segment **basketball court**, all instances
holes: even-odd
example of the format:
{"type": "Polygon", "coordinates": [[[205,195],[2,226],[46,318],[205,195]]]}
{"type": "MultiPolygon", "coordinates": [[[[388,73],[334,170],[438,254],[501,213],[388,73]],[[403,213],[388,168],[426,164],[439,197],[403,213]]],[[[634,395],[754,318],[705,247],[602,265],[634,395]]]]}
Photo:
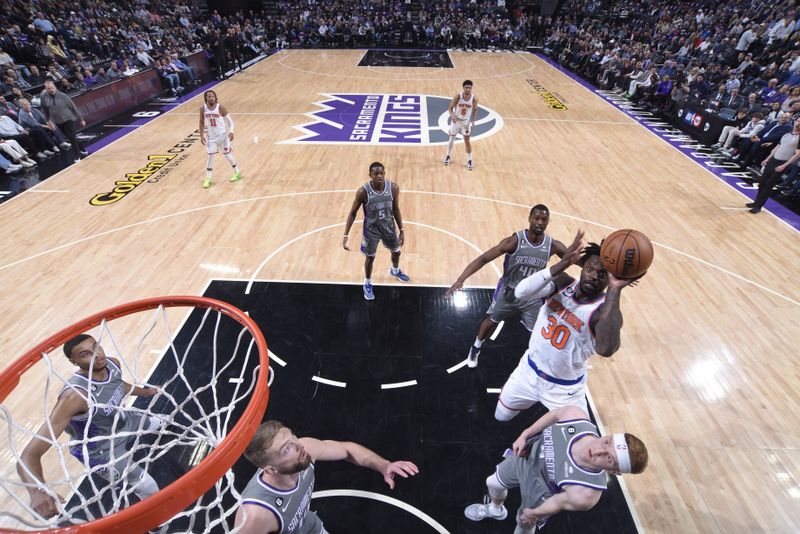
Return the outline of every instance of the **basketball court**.
{"type": "MultiPolygon", "coordinates": [[[[380,52],[364,67],[365,51],[290,50],[278,53],[213,88],[236,121],[234,151],[245,179],[229,183],[230,167],[222,157],[215,159],[214,186],[202,189],[206,154],[196,133],[202,93],[139,126],[86,159],[0,206],[0,223],[8,235],[1,245],[0,282],[5,311],[0,318],[0,360],[4,367],[52,333],[101,310],[143,298],[165,295],[203,295],[224,300],[246,311],[259,325],[272,352],[268,418],[279,418],[300,435],[361,442],[389,459],[408,459],[420,465],[421,473],[390,492],[376,474],[344,463],[319,464],[313,505],[331,532],[513,532],[513,521],[468,524],[462,510],[485,493],[484,481],[534,412],[503,425],[492,419],[498,391],[527,346],[526,332],[519,324],[505,324],[495,340],[485,343],[478,369],[467,369],[463,362],[502,268],[501,260],[475,274],[456,298],[444,299],[444,291],[476,256],[526,224],[531,205],[544,202],[552,212],[547,232],[567,245],[580,228],[592,242],[619,228],[636,228],[655,244],[655,262],[638,287],[622,290],[622,348],[610,359],[593,356],[588,384],[593,412],[605,432],[633,432],[647,444],[651,460],[644,474],[625,476],[591,512],[559,516],[543,532],[795,532],[800,519],[800,371],[796,359],[800,327],[798,230],[766,210],[756,217],[743,209],[747,198],[626,112],[532,53],[459,52],[391,58],[380,52]],[[352,227],[350,253],[341,248],[342,229],[356,189],[368,180],[369,163],[383,162],[387,179],[398,183],[406,238],[400,264],[413,280],[403,285],[388,275],[389,251],[379,250],[373,276],[376,300],[368,303],[362,298],[363,258],[357,250],[360,220],[352,227]],[[475,171],[467,171],[463,143],[455,144],[452,165],[444,167],[446,104],[469,77],[481,107],[473,139],[475,171]]],[[[42,406],[45,379],[39,372],[4,404],[24,428],[37,429],[49,408],[42,406]]],[[[176,370],[159,367],[164,339],[149,341],[137,369],[157,384],[176,370]]],[[[124,344],[135,345],[142,321],[129,321],[114,334],[124,344]]],[[[13,478],[15,456],[4,449],[3,478],[13,478]]],[[[167,320],[174,334],[192,322],[176,313],[167,320]]],[[[255,469],[241,461],[235,468],[242,487],[255,469]]],[[[3,517],[1,527],[20,526],[3,517]]]]}

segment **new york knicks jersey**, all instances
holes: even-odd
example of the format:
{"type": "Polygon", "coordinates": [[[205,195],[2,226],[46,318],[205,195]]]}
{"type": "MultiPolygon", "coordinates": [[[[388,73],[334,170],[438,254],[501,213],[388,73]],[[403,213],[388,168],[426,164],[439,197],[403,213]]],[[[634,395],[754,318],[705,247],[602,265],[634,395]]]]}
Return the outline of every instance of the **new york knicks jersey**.
{"type": "Polygon", "coordinates": [[[504,271],[501,279],[505,287],[512,289],[522,280],[547,266],[551,253],[551,247],[552,241],[551,237],[545,234],[541,244],[535,246],[528,241],[526,230],[520,230],[516,232],[517,242],[517,247],[515,251],[506,255],[504,261],[504,271]]]}
{"type": "Polygon", "coordinates": [[[213,109],[204,104],[203,106],[205,126],[207,130],[208,139],[224,137],[227,135],[226,128],[223,117],[220,112],[220,105],[218,102],[213,109]]]}
{"type": "Polygon", "coordinates": [[[90,465],[107,459],[111,450],[123,447],[132,436],[114,437],[118,433],[135,431],[138,418],[131,417],[122,406],[125,395],[124,385],[120,368],[108,357],[106,361],[108,376],[105,381],[94,380],[77,373],[68,379],[60,394],[69,389],[77,389],[84,395],[88,395],[89,411],[73,416],[65,430],[74,442],[70,443],[70,452],[80,460],[85,462],[84,452],[87,452],[90,465]],[[87,441],[84,445],[84,439],[105,436],[109,439],[87,441]]]}
{"type": "Polygon", "coordinates": [[[590,326],[592,316],[605,300],[604,294],[589,303],[580,303],[573,297],[580,280],[576,281],[546,299],[541,308],[531,335],[528,352],[528,357],[544,372],[557,378],[568,380],[580,378],[586,371],[587,361],[595,352],[595,338],[590,326]]]}
{"type": "Polygon", "coordinates": [[[363,226],[365,235],[368,229],[377,226],[382,226],[394,230],[393,199],[391,182],[386,179],[383,191],[379,192],[374,191],[369,181],[363,187],[366,193],[367,197],[366,201],[363,206],[364,222],[363,226]]]}
{"type": "Polygon", "coordinates": [[[462,93],[459,93],[459,98],[456,109],[456,115],[459,121],[463,121],[471,119],[474,102],[474,94],[471,94],[469,99],[464,99],[463,91],[462,93]]]}
{"type": "Polygon", "coordinates": [[[279,524],[278,534],[317,534],[322,532],[322,522],[315,513],[309,509],[314,485],[314,463],[301,472],[296,488],[285,490],[273,487],[262,479],[263,470],[259,470],[249,482],[242,493],[242,504],[247,504],[260,506],[269,510],[276,516],[279,524]]]}

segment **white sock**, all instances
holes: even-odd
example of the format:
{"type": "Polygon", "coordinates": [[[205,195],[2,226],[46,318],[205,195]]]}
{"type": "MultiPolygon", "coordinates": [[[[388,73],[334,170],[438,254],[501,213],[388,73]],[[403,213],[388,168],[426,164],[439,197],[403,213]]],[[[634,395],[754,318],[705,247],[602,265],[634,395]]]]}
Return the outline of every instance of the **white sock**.
{"type": "Polygon", "coordinates": [[[212,170],[211,168],[207,168],[206,171],[206,178],[210,181],[212,178],[212,170]]]}
{"type": "Polygon", "coordinates": [[[470,163],[472,163],[472,154],[469,152],[466,153],[467,157],[467,161],[470,163]]]}
{"type": "Polygon", "coordinates": [[[212,174],[214,155],[209,153],[208,157],[207,162],[206,176],[208,180],[211,180],[212,176],[212,174]]]}
{"type": "Polygon", "coordinates": [[[397,274],[399,271],[400,270],[399,267],[396,267],[392,266],[391,269],[392,274],[397,274]]]}
{"type": "Polygon", "coordinates": [[[474,342],[474,346],[477,348],[481,348],[483,341],[484,340],[481,340],[476,337],[475,341],[474,342]]]}
{"type": "Polygon", "coordinates": [[[231,163],[232,167],[233,167],[235,171],[237,167],[237,163],[232,153],[229,152],[224,154],[225,158],[231,163]]]}
{"type": "Polygon", "coordinates": [[[499,515],[502,511],[502,505],[497,505],[493,502],[490,502],[489,507],[489,511],[494,515],[499,515]]]}
{"type": "Polygon", "coordinates": [[[365,283],[364,281],[365,286],[367,284],[371,284],[371,279],[369,278],[365,278],[365,283]]]}
{"type": "Polygon", "coordinates": [[[449,156],[450,158],[453,145],[454,145],[455,138],[456,137],[451,135],[449,138],[447,152],[446,154],[448,158],[449,156]]]}

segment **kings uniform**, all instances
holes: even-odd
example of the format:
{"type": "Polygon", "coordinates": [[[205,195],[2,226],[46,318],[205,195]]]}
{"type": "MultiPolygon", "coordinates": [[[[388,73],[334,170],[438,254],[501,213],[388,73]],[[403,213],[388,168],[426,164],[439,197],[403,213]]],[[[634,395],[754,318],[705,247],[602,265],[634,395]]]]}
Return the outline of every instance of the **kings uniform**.
{"type": "Polygon", "coordinates": [[[506,254],[504,261],[504,271],[493,296],[493,301],[486,313],[495,324],[512,315],[519,314],[522,322],[528,331],[533,331],[541,304],[540,300],[519,300],[514,295],[514,291],[518,283],[525,278],[546,267],[552,254],[551,250],[552,238],[544,233],[541,245],[534,245],[529,242],[526,230],[516,231],[517,247],[513,253],[506,254]]]}
{"type": "Polygon", "coordinates": [[[496,474],[499,481],[506,488],[521,488],[521,508],[536,508],[553,495],[563,492],[568,485],[579,485],[602,491],[606,490],[608,478],[604,470],[594,471],[579,467],[571,453],[572,445],[578,440],[588,435],[599,437],[598,428],[590,421],[583,418],[559,422],[545,428],[541,433],[529,439],[528,444],[530,452],[527,457],[512,456],[507,458],[497,466],[496,474]]]}
{"type": "Polygon", "coordinates": [[[395,226],[393,207],[392,183],[386,179],[383,191],[379,192],[374,191],[369,181],[363,187],[367,196],[363,209],[364,220],[362,233],[361,252],[367,256],[376,256],[378,241],[382,242],[385,247],[396,253],[400,251],[400,245],[395,226]]]}
{"type": "Polygon", "coordinates": [[[112,359],[106,358],[108,376],[105,381],[94,380],[78,373],[69,378],[60,395],[69,389],[80,391],[90,407],[87,412],[73,416],[65,430],[70,437],[69,449],[72,454],[85,465],[92,467],[102,466],[95,471],[109,481],[118,481],[125,468],[128,467],[128,479],[137,480],[144,474],[141,468],[133,464],[131,456],[125,456],[130,442],[136,438],[133,434],[121,435],[118,434],[153,430],[159,427],[161,422],[151,417],[142,424],[142,414],[125,410],[122,403],[126,395],[121,370],[112,359]],[[91,439],[104,437],[107,439],[91,439]]]}
{"type": "Polygon", "coordinates": [[[297,485],[293,489],[285,490],[273,487],[262,479],[263,470],[259,470],[249,482],[242,494],[242,504],[256,505],[265,508],[274,514],[279,524],[278,534],[324,534],[325,530],[321,521],[315,513],[309,509],[315,480],[313,463],[300,473],[297,485]]]}

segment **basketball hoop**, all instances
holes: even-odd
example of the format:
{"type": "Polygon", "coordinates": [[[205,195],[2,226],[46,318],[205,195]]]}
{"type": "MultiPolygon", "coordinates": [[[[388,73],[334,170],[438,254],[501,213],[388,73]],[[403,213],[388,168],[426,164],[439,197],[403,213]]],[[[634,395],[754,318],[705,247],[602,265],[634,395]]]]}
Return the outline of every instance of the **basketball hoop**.
{"type": "MultiPolygon", "coordinates": [[[[234,476],[230,468],[242,454],[263,417],[268,401],[268,353],[265,339],[255,322],[238,308],[216,299],[187,296],[171,296],[140,300],[102,311],[51,335],[0,373],[0,420],[0,432],[6,442],[0,448],[11,451],[19,463],[22,447],[36,435],[34,430],[15,421],[6,403],[10,397],[25,396],[25,408],[18,410],[17,420],[41,416],[29,412],[38,388],[44,384],[43,417],[47,417],[57,396],[48,392],[53,386],[69,387],[64,356],[50,354],[70,339],[99,326],[98,345],[107,345],[106,352],[119,359],[125,380],[135,385],[145,383],[138,375],[138,366],[150,353],[163,352],[159,365],[171,365],[175,369],[161,385],[162,390],[146,403],[144,398],[125,405],[125,411],[150,415],[167,422],[166,427],[154,429],[155,443],[140,442],[141,425],[127,443],[132,443],[125,462],[158,472],[158,461],[171,461],[167,455],[185,450],[194,450],[187,472],[164,484],[158,492],[138,502],[130,503],[136,486],[118,482],[103,487],[92,481],[95,469],[64,454],[65,444],[54,439],[46,439],[58,454],[60,465],[45,465],[57,474],[44,477],[49,481],[38,485],[24,484],[12,469],[0,472],[0,533],[39,531],[55,533],[145,532],[160,526],[159,532],[170,532],[170,523],[178,520],[189,522],[188,531],[197,532],[223,527],[229,532],[233,510],[229,504],[240,497],[233,486],[234,476]],[[34,486],[57,498],[53,484],[59,484],[72,494],[67,503],[59,505],[59,515],[49,519],[39,516],[28,504],[27,488],[34,486]],[[110,327],[112,322],[126,333],[140,331],[133,350],[124,350],[110,327]],[[183,371],[199,358],[205,372],[189,376],[183,371]],[[173,333],[174,323],[183,320],[185,326],[173,333]],[[89,483],[92,495],[79,491],[89,483]],[[86,512],[90,507],[101,512],[86,512]]],[[[108,407],[89,398],[89,421],[96,410],[108,407]]],[[[69,446],[76,446],[74,435],[69,446]]]]}

